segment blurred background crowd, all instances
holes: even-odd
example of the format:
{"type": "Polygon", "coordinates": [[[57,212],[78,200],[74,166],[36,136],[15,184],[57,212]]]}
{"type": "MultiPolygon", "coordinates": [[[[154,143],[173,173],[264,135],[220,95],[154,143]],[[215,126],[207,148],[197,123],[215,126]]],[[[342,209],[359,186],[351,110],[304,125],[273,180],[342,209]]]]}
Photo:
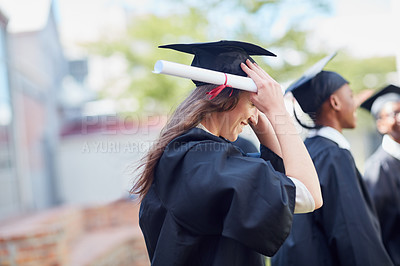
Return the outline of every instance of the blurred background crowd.
{"type": "MultiPolygon", "coordinates": [[[[61,205],[91,206],[95,204],[104,204],[122,198],[128,198],[134,176],[131,171],[138,159],[147,151],[173,109],[194,86],[191,81],[152,73],[154,64],[159,58],[189,65],[193,56],[156,49],[161,44],[199,42],[223,40],[241,40],[257,44],[277,54],[276,58],[255,58],[261,66],[285,88],[318,60],[334,51],[338,52],[337,56],[325,69],[339,72],[347,79],[356,94],[380,88],[390,83],[400,84],[400,38],[397,27],[400,23],[400,2],[392,0],[202,0],[0,0],[0,222],[21,215],[40,211],[61,205]]],[[[349,140],[358,167],[363,173],[364,161],[380,143],[380,137],[376,132],[372,116],[359,109],[357,129],[344,133],[349,140]]],[[[254,141],[254,136],[247,130],[243,135],[254,141]]],[[[288,109],[292,102],[288,98],[288,109]]]]}

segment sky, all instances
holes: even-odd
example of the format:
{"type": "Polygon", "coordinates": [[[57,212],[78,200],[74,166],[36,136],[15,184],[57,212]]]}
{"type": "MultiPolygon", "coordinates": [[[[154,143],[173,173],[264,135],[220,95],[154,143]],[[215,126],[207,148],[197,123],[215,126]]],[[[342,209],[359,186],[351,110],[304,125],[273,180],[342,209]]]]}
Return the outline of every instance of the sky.
{"type": "MultiPolygon", "coordinates": [[[[332,0],[334,12],[328,15],[316,14],[307,18],[302,24],[313,32],[310,44],[317,49],[329,48],[334,49],[345,49],[355,56],[394,55],[396,47],[400,47],[400,36],[394,26],[400,24],[400,6],[400,0],[332,0]]],[[[128,13],[138,16],[151,12],[162,15],[170,12],[173,7],[176,12],[176,6],[172,7],[163,5],[163,1],[151,0],[54,0],[54,8],[59,26],[62,41],[68,57],[80,57],[84,52],[79,44],[96,40],[106,37],[112,37],[122,33],[125,29],[128,13]]],[[[9,30],[14,31],[34,29],[45,23],[46,7],[52,0],[0,0],[0,7],[19,11],[13,12],[10,20],[9,30]],[[17,18],[12,15],[17,14],[17,18]]],[[[279,12],[277,22],[268,32],[277,36],[285,31],[291,19],[297,16],[305,7],[301,5],[302,1],[286,1],[290,3],[284,10],[279,12]]],[[[231,12],[221,15],[223,21],[228,27],[235,23],[231,12]]]]}
{"type": "MultiPolygon", "coordinates": [[[[397,30],[400,23],[400,0],[331,0],[333,4],[333,12],[326,14],[315,14],[302,21],[302,27],[312,32],[308,40],[311,48],[326,53],[343,50],[353,56],[361,57],[388,56],[397,55],[398,79],[400,83],[400,35],[397,30]]],[[[171,10],[176,11],[176,7],[167,6],[163,0],[53,0],[56,20],[59,26],[59,32],[65,55],[69,59],[79,59],[84,58],[88,55],[85,49],[81,47],[81,43],[95,42],[103,38],[113,38],[125,32],[128,16],[139,16],[151,13],[162,15],[169,14],[171,10]]],[[[46,22],[50,0],[0,0],[0,9],[9,16],[8,31],[13,32],[27,31],[38,29],[43,26],[46,22]]],[[[125,77],[120,75],[125,72],[124,61],[117,58],[103,59],[90,57],[89,64],[88,88],[95,93],[103,88],[110,76],[121,81],[120,88],[124,86],[125,77]]],[[[272,36],[277,38],[284,33],[293,18],[306,9],[299,0],[284,0],[292,4],[276,14],[277,20],[273,27],[265,30],[272,36]]],[[[234,26],[236,20],[248,18],[237,16],[230,8],[228,12],[217,12],[217,17],[229,32],[228,28],[234,26]]],[[[113,109],[115,103],[104,101],[101,107],[97,105],[88,113],[100,110],[113,109]]],[[[79,86],[75,91],[70,88],[74,86],[68,86],[69,98],[73,100],[82,97],[79,86]]],[[[112,87],[114,92],[118,93],[118,84],[112,87]]],[[[296,54],[291,55],[289,57],[296,61],[296,54]]],[[[253,27],[260,27],[256,20],[253,27]]],[[[298,63],[302,62],[299,58],[298,63]]]]}
{"type": "Polygon", "coordinates": [[[318,23],[313,35],[319,42],[320,46],[346,49],[354,56],[366,57],[392,55],[396,53],[400,46],[400,36],[398,33],[398,25],[400,25],[400,8],[398,0],[342,0],[336,1],[336,11],[334,16],[322,20],[318,23]]]}
{"type": "MultiPolygon", "coordinates": [[[[364,57],[379,55],[394,55],[396,47],[400,47],[399,34],[394,34],[395,30],[394,25],[400,25],[399,15],[395,16],[395,12],[400,14],[399,0],[333,0],[334,11],[332,15],[311,17],[303,24],[313,32],[311,45],[315,46],[315,49],[329,48],[334,49],[346,49],[354,55],[364,57]]],[[[60,25],[60,32],[64,44],[71,56],[79,54],[78,43],[97,39],[104,35],[117,34],[124,30],[126,21],[126,11],[129,10],[138,15],[148,12],[159,13],[163,10],[168,13],[168,7],[160,5],[154,6],[155,1],[149,0],[56,0],[60,25]]],[[[298,8],[294,6],[283,13],[282,17],[270,31],[278,35],[284,31],[291,17],[295,15],[298,8]]],[[[229,24],[229,19],[225,22],[229,24]]]]}
{"type": "MultiPolygon", "coordinates": [[[[400,24],[400,0],[332,0],[334,10],[329,14],[315,14],[302,21],[302,26],[312,32],[308,43],[314,49],[328,53],[334,50],[345,50],[353,56],[364,57],[394,55],[398,54],[400,59],[400,35],[396,26],[400,24]]],[[[177,8],[163,5],[163,0],[54,0],[54,8],[58,24],[61,41],[65,49],[65,54],[70,60],[87,56],[85,49],[81,47],[81,43],[94,42],[103,38],[112,38],[124,33],[129,16],[139,16],[150,13],[155,13],[160,15],[169,13],[171,8],[177,8]]],[[[9,7],[14,10],[16,15],[10,17],[9,30],[15,31],[38,28],[45,22],[44,15],[51,0],[0,0],[0,8],[9,7]]],[[[277,14],[278,19],[272,28],[268,29],[269,34],[279,37],[286,29],[291,19],[307,7],[300,5],[304,1],[286,0],[291,4],[277,14]]],[[[96,73],[91,79],[92,87],[99,87],[105,72],[104,64],[92,64],[91,70],[96,73]]],[[[220,13],[222,22],[226,24],[227,29],[235,23],[235,19],[247,19],[245,18],[236,18],[233,11],[226,13],[220,13]]],[[[115,62],[108,62],[106,67],[114,63],[113,71],[118,73],[125,67],[115,62]]],[[[253,27],[260,27],[256,23],[253,27]]]]}
{"type": "MultiPolygon", "coordinates": [[[[302,23],[302,27],[313,32],[310,36],[309,44],[313,49],[327,53],[334,51],[345,51],[351,55],[357,57],[390,56],[397,55],[400,61],[400,35],[394,25],[400,25],[400,0],[333,0],[333,11],[328,14],[315,14],[302,23]]],[[[168,14],[173,11],[178,12],[175,6],[162,5],[163,1],[151,0],[56,0],[61,37],[68,57],[72,58],[86,55],[85,51],[81,49],[78,43],[95,41],[101,38],[112,38],[122,33],[126,28],[127,14],[138,16],[149,13],[154,13],[160,15],[168,14]]],[[[103,64],[94,62],[90,66],[92,72],[88,79],[91,87],[95,89],[101,87],[106,76],[112,76],[123,81],[123,77],[118,78],[118,74],[123,72],[125,66],[117,60],[103,64]]],[[[267,30],[276,38],[286,30],[292,19],[309,7],[300,5],[304,1],[288,0],[291,4],[277,14],[277,20],[273,28],[267,30]]],[[[235,23],[235,20],[246,19],[246,17],[236,17],[234,11],[226,13],[217,12],[218,16],[212,15],[226,24],[227,28],[235,23]]],[[[289,57],[296,59],[295,54],[289,57]]],[[[255,22],[254,28],[259,27],[255,22]]]]}

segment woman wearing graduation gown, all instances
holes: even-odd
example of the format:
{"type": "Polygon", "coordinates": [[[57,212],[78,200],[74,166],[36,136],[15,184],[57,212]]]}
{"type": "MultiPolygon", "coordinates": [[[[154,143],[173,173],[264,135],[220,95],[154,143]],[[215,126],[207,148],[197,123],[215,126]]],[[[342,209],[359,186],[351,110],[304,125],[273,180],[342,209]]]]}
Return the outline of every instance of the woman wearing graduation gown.
{"type": "Polygon", "coordinates": [[[131,191],[139,193],[141,199],[140,226],[145,239],[151,265],[264,265],[265,259],[264,255],[271,256],[276,252],[289,233],[292,221],[293,212],[309,212],[321,206],[322,202],[317,176],[310,158],[285,109],[282,92],[279,85],[251,59],[249,55],[274,55],[265,49],[248,43],[231,41],[221,41],[212,43],[182,44],[170,45],[161,47],[196,54],[191,65],[236,75],[251,77],[257,86],[258,93],[242,91],[222,85],[212,85],[194,81],[197,87],[180,105],[174,113],[145,159],[142,173],[131,191]],[[257,158],[248,156],[231,143],[247,124],[251,124],[261,141],[261,156],[257,158]]]}
{"type": "MultiPolygon", "coordinates": [[[[292,265],[305,266],[382,266],[393,265],[383,245],[380,233],[380,229],[373,204],[351,153],[349,143],[342,134],[342,129],[353,129],[356,125],[356,119],[355,114],[356,106],[351,89],[348,83],[342,76],[335,72],[321,70],[324,66],[334,55],[330,55],[319,62],[313,68],[286,90],[291,92],[304,112],[310,115],[315,123],[314,129],[310,131],[305,143],[316,168],[320,182],[324,202],[324,206],[312,213],[294,215],[291,233],[277,253],[272,259],[272,266],[288,266],[292,265]]],[[[309,127],[302,122],[298,119],[303,126],[309,127]]]]}
{"type": "Polygon", "coordinates": [[[389,85],[381,90],[361,104],[361,107],[367,109],[375,117],[377,129],[383,136],[382,143],[366,162],[364,176],[376,208],[381,228],[383,242],[392,260],[396,266],[400,266],[400,87],[393,85],[389,85]]]}

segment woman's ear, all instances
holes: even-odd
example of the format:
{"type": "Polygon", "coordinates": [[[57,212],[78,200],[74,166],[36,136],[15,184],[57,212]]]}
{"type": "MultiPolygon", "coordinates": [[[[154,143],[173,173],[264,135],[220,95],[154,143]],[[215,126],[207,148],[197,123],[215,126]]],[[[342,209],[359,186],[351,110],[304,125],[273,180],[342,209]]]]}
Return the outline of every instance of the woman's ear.
{"type": "Polygon", "coordinates": [[[391,127],[392,127],[392,123],[391,118],[385,117],[387,118],[379,118],[376,122],[377,129],[379,132],[379,133],[383,135],[388,133],[389,132],[391,127]]]}
{"type": "Polygon", "coordinates": [[[332,108],[336,111],[340,111],[341,107],[341,105],[340,100],[338,96],[334,94],[333,94],[331,95],[330,96],[329,101],[332,108]]]}

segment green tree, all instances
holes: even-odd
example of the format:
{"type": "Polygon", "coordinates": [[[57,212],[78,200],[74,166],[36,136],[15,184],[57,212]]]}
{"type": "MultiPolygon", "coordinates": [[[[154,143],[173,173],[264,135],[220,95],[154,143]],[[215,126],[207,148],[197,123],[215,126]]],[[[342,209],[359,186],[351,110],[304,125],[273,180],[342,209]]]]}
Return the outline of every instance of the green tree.
{"type": "MultiPolygon", "coordinates": [[[[195,1],[188,0],[170,1],[168,5],[163,2],[164,6],[170,6],[172,10],[163,12],[168,15],[150,15],[132,19],[127,30],[127,34],[118,39],[106,39],[87,45],[91,53],[105,57],[118,56],[124,60],[127,67],[126,72],[127,86],[121,92],[115,93],[114,87],[118,80],[109,80],[102,91],[101,97],[106,98],[122,99],[133,98],[137,105],[138,113],[148,112],[163,113],[179,102],[193,86],[191,81],[168,76],[151,74],[155,61],[162,59],[190,65],[193,56],[181,53],[155,48],[160,44],[209,41],[223,39],[240,39],[256,43],[266,47],[266,37],[260,39],[262,35],[253,30],[247,20],[255,20],[263,16],[266,11],[265,7],[276,10],[281,9],[287,1],[263,1],[251,0],[219,1],[215,0],[195,1]],[[226,30],[228,27],[223,19],[219,19],[221,14],[231,14],[238,23],[233,27],[232,31],[226,30]],[[246,16],[249,19],[241,19],[246,16]]],[[[288,63],[286,69],[269,67],[268,61],[261,60],[262,64],[272,73],[282,73],[282,70],[290,69],[288,63]]],[[[324,0],[320,0],[311,5],[317,7],[324,0]]],[[[276,17],[272,17],[267,24],[274,23],[276,17]]],[[[314,1],[305,0],[306,4],[314,1]]]]}
{"type": "MultiPolygon", "coordinates": [[[[308,43],[309,32],[302,28],[303,23],[307,21],[307,17],[318,11],[328,15],[331,9],[329,0],[312,1],[308,0],[297,1],[291,0],[234,0],[230,1],[210,0],[199,1],[191,0],[162,0],[169,2],[170,10],[166,10],[164,15],[152,15],[135,18],[131,21],[126,34],[119,39],[103,40],[88,46],[93,53],[106,57],[118,55],[126,61],[126,76],[128,81],[125,89],[116,96],[113,92],[113,82],[119,82],[111,80],[103,91],[103,97],[132,98],[137,100],[139,113],[164,113],[176,105],[194,86],[191,81],[179,78],[151,73],[155,62],[160,59],[168,60],[189,65],[194,56],[170,50],[157,49],[157,45],[172,43],[185,43],[227,39],[233,39],[246,41],[261,45],[277,54],[279,58],[265,57],[255,57],[256,61],[273,77],[285,87],[300,76],[304,71],[324,56],[333,51],[322,51],[318,52],[310,50],[308,43]],[[292,16],[285,32],[279,36],[272,36],[270,31],[283,15],[289,5],[297,5],[297,14],[292,16]]],[[[352,57],[339,50],[336,58],[327,65],[327,69],[339,72],[350,81],[353,89],[358,92],[368,87],[384,85],[387,81],[387,74],[396,70],[394,57],[362,59],[352,57]],[[368,84],[366,76],[372,78],[375,84],[368,84]]]]}
{"type": "Polygon", "coordinates": [[[126,34],[119,39],[103,40],[86,45],[92,54],[100,55],[106,57],[118,56],[124,59],[127,66],[126,75],[128,82],[126,89],[116,96],[113,90],[113,85],[117,80],[110,80],[100,95],[101,97],[108,98],[135,98],[139,104],[138,113],[146,112],[163,113],[181,100],[194,85],[190,80],[175,78],[170,76],[153,74],[152,71],[156,61],[162,59],[186,64],[190,64],[193,56],[182,53],[164,49],[157,49],[158,45],[173,43],[206,41],[207,21],[195,10],[190,8],[189,13],[177,16],[173,14],[163,17],[152,15],[136,18],[131,21],[126,34]]]}

